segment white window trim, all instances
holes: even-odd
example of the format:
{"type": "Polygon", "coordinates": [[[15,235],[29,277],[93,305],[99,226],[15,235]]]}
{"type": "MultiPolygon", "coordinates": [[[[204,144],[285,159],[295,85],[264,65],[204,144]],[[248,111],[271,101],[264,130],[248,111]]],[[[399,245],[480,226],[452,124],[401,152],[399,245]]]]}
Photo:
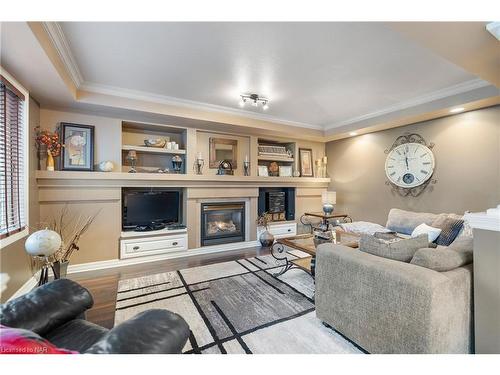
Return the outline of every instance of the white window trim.
{"type": "Polygon", "coordinates": [[[30,134],[29,107],[29,100],[30,102],[29,92],[11,75],[0,65],[0,73],[18,90],[25,96],[24,115],[25,122],[24,123],[24,142],[25,146],[24,151],[24,173],[25,205],[26,229],[0,240],[0,250],[25,237],[29,234],[29,228],[30,224],[29,217],[29,207],[30,197],[29,182],[30,160],[29,149],[30,151],[30,144],[29,140],[30,134]]]}

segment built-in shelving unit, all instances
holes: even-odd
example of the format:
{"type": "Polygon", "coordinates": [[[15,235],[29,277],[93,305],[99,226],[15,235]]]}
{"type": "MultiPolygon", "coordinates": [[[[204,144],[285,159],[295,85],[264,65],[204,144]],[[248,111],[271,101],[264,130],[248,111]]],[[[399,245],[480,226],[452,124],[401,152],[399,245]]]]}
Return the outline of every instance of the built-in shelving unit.
{"type": "Polygon", "coordinates": [[[183,163],[181,173],[186,173],[186,160],[187,130],[184,128],[167,125],[150,124],[129,122],[122,122],[122,171],[127,172],[131,170],[131,163],[126,159],[130,151],[135,151],[137,155],[136,167],[139,172],[155,172],[159,170],[173,170],[172,158],[177,155],[182,158],[183,163]],[[152,147],[148,147],[143,144],[145,139],[164,139],[169,142],[176,142],[178,149],[173,149],[152,147]]]}
{"type": "MultiPolygon", "coordinates": [[[[291,171],[290,175],[292,174],[295,166],[295,156],[296,142],[280,142],[258,138],[258,150],[257,154],[258,164],[259,167],[265,167],[268,169],[268,173],[271,175],[270,167],[276,163],[278,167],[285,166],[290,167],[291,171]]],[[[286,177],[281,175],[278,169],[278,176],[274,177],[286,177]]]]}

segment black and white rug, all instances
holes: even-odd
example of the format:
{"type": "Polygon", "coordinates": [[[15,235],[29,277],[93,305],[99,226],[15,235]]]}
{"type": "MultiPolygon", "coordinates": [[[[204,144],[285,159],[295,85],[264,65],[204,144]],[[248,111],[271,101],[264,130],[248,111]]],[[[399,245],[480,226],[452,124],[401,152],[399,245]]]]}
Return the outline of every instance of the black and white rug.
{"type": "MultiPolygon", "coordinates": [[[[279,277],[272,276],[278,270],[279,264],[271,255],[257,257],[191,268],[120,281],[118,286],[115,325],[120,323],[147,309],[162,308],[178,313],[186,320],[191,329],[191,336],[184,349],[184,353],[233,353],[237,354],[252,353],[270,354],[277,353],[360,353],[358,348],[333,330],[326,327],[316,318],[313,299],[314,285],[312,278],[303,271],[297,269],[291,270],[279,277]]],[[[298,251],[291,251],[287,255],[290,259],[308,255],[298,251]]]]}

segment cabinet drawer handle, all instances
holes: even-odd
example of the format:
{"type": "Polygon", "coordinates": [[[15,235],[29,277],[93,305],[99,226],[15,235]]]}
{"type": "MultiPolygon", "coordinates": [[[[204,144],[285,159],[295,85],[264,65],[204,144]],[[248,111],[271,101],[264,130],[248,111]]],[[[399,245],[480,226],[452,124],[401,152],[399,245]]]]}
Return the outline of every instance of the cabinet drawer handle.
{"type": "Polygon", "coordinates": [[[173,242],[172,245],[174,246],[178,245],[178,242],[173,242]]]}
{"type": "Polygon", "coordinates": [[[134,245],[133,250],[138,250],[141,248],[139,246],[135,246],[134,245]]]}

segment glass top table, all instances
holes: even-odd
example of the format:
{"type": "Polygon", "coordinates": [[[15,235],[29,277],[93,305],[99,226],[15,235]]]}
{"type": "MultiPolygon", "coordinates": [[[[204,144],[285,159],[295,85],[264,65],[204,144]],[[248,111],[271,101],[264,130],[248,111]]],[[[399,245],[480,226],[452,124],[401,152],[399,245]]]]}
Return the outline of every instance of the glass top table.
{"type": "MultiPolygon", "coordinates": [[[[299,268],[309,273],[314,277],[314,270],[316,250],[317,245],[313,234],[304,234],[292,237],[279,239],[274,243],[271,249],[271,255],[277,260],[284,263],[280,271],[274,274],[274,276],[279,276],[293,268],[299,268]],[[309,257],[299,258],[290,260],[286,255],[286,247],[301,251],[311,255],[309,257]]],[[[354,248],[359,247],[359,241],[360,237],[358,235],[338,230],[334,232],[333,240],[328,243],[338,244],[354,248]]]]}

